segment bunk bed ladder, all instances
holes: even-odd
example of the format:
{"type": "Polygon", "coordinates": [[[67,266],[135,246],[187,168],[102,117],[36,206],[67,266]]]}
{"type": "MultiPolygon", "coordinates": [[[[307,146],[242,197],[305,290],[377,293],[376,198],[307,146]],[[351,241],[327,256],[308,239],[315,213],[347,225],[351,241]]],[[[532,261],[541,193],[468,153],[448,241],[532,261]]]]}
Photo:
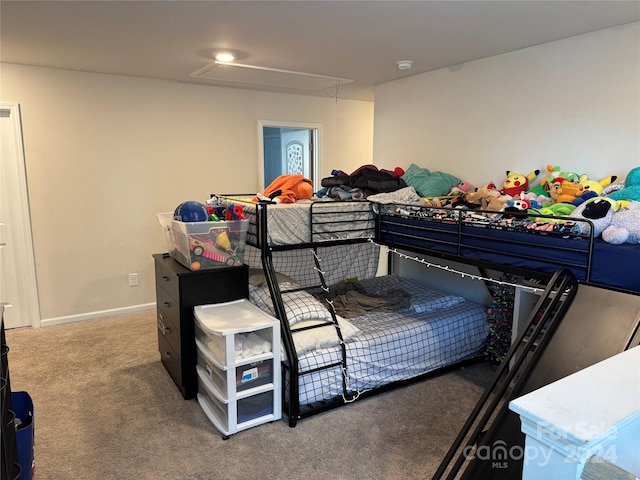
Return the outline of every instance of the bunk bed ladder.
{"type": "Polygon", "coordinates": [[[536,365],[546,346],[569,307],[577,291],[578,283],[573,273],[567,269],[556,271],[529,317],[526,328],[522,331],[507,353],[499,367],[491,383],[486,389],[468,418],[433,477],[433,480],[454,480],[468,458],[468,454],[481,445],[483,438],[493,426],[492,421],[507,407],[513,392],[517,392],[536,365]]]}
{"type": "MultiPolygon", "coordinates": [[[[309,370],[301,371],[296,351],[295,343],[292,332],[289,326],[281,290],[276,276],[271,249],[263,248],[261,252],[261,259],[265,276],[276,315],[281,325],[281,338],[287,358],[283,362],[282,377],[283,393],[283,411],[287,415],[290,427],[295,427],[300,419],[313,412],[317,412],[338,406],[352,400],[348,396],[348,389],[346,377],[346,349],[343,336],[332,303],[328,300],[332,321],[302,328],[295,330],[300,331],[326,327],[333,324],[339,340],[342,354],[340,360],[309,370]],[[308,411],[301,408],[299,397],[299,380],[301,376],[310,374],[320,370],[326,370],[340,366],[343,392],[342,398],[337,397],[330,401],[323,402],[319,405],[309,406],[308,411]]],[[[323,290],[327,293],[328,289],[323,272],[320,267],[320,260],[315,249],[313,249],[315,268],[318,272],[323,290]]]]}
{"type": "MultiPolygon", "coordinates": [[[[317,248],[314,247],[313,252],[315,267],[318,273],[322,288],[326,296],[326,300],[330,307],[329,310],[331,314],[332,320],[337,333],[341,350],[341,370],[342,384],[343,398],[345,402],[351,400],[346,396],[349,394],[347,382],[346,378],[347,374],[347,359],[346,348],[342,333],[338,323],[333,302],[328,299],[329,288],[324,277],[324,272],[321,267],[319,258],[317,252],[317,248]]],[[[331,366],[327,366],[328,369],[331,366]]]]}

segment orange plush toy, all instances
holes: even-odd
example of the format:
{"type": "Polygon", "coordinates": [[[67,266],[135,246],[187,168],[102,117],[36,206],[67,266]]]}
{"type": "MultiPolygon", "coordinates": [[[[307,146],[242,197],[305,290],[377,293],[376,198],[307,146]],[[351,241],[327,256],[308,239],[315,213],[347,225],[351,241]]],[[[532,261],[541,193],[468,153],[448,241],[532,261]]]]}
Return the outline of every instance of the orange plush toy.
{"type": "Polygon", "coordinates": [[[268,201],[276,203],[293,203],[301,199],[310,199],[313,195],[313,188],[311,180],[299,174],[286,174],[278,177],[268,186],[262,194],[259,194],[252,200],[257,201],[268,201]]]}

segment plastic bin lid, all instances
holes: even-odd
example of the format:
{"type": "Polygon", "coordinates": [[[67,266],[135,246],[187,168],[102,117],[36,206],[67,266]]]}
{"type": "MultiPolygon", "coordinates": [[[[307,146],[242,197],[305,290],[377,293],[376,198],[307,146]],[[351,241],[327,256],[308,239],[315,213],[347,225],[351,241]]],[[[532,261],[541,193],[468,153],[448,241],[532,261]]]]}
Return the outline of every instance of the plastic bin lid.
{"type": "Polygon", "coordinates": [[[213,333],[229,333],[251,331],[259,327],[270,325],[278,322],[278,320],[260,309],[245,299],[234,301],[223,303],[198,306],[194,307],[194,314],[197,321],[203,329],[213,333]]]}

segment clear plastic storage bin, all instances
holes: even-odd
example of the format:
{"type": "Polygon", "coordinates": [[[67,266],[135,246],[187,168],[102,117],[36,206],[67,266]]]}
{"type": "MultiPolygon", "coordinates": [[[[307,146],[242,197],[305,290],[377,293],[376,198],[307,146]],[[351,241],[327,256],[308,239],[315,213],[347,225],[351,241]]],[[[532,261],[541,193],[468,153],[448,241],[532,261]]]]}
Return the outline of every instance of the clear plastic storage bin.
{"type": "Polygon", "coordinates": [[[162,226],[169,254],[183,265],[192,270],[218,268],[228,266],[238,266],[243,264],[248,224],[248,220],[235,220],[215,222],[211,221],[199,222],[183,222],[174,220],[172,213],[157,213],[159,221],[162,226]]]}

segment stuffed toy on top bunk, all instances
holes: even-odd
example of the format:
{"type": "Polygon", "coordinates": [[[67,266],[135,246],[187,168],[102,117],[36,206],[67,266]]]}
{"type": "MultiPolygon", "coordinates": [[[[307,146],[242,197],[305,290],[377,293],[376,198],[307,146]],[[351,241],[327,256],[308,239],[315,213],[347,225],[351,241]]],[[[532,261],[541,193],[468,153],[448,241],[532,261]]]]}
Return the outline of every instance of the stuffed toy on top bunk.
{"type": "Polygon", "coordinates": [[[616,191],[609,194],[608,197],[617,200],[640,201],[640,167],[635,167],[628,174],[624,182],[624,187],[616,191]]]}
{"type": "Polygon", "coordinates": [[[611,224],[603,230],[602,237],[605,242],[618,245],[623,243],[636,244],[640,244],[640,202],[632,201],[627,205],[620,208],[613,216],[611,224]]]}
{"type": "MultiPolygon", "coordinates": [[[[588,219],[593,225],[593,238],[601,237],[605,242],[618,245],[623,243],[640,244],[640,202],[635,201],[627,202],[617,202],[609,197],[597,197],[579,206],[572,212],[571,217],[578,219],[588,219]]],[[[590,234],[591,230],[590,224],[582,222],[583,233],[590,234]]]]}
{"type": "Polygon", "coordinates": [[[285,174],[277,177],[263,192],[256,195],[253,199],[254,202],[283,203],[292,203],[302,199],[310,199],[313,195],[313,185],[311,180],[300,174],[285,174]]]}
{"type": "Polygon", "coordinates": [[[507,176],[502,185],[501,192],[512,197],[519,196],[520,193],[528,191],[530,182],[534,181],[540,172],[541,171],[537,169],[525,175],[512,171],[506,171],[507,176]]]}

